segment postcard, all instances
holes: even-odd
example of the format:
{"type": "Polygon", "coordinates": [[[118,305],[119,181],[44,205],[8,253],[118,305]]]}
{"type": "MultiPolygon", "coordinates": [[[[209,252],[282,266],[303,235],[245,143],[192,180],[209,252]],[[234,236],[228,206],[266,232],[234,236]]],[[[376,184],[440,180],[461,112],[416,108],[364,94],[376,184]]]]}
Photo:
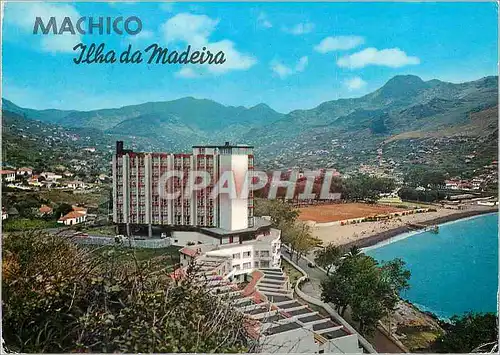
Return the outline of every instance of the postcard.
{"type": "Polygon", "coordinates": [[[7,1],[2,3],[2,170],[2,351],[18,353],[457,353],[498,352],[498,3],[490,2],[267,2],[7,1]]]}

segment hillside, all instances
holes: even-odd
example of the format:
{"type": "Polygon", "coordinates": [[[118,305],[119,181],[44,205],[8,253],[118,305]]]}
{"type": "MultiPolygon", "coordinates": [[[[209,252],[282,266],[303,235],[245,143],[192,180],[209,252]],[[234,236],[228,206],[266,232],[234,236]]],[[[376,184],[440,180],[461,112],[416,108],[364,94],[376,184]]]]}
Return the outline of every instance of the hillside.
{"type": "Polygon", "coordinates": [[[261,126],[280,119],[283,115],[273,110],[269,106],[262,104],[249,108],[241,107],[225,106],[210,100],[187,97],[176,100],[163,102],[152,102],[118,108],[87,111],[35,110],[22,108],[7,100],[3,99],[3,110],[12,112],[31,120],[36,120],[69,128],[91,128],[100,130],[107,133],[125,136],[135,136],[165,138],[179,135],[178,139],[171,139],[170,144],[176,145],[185,142],[186,147],[206,139],[234,139],[251,128],[261,126]]]}
{"type": "MultiPolygon", "coordinates": [[[[418,139],[431,138],[437,135],[454,139],[462,135],[477,141],[480,146],[493,144],[499,140],[483,139],[498,128],[498,116],[495,110],[498,99],[498,77],[488,77],[468,83],[454,84],[433,80],[425,82],[415,76],[397,76],[390,80],[382,87],[374,92],[359,98],[338,100],[326,102],[313,109],[294,111],[271,125],[254,129],[246,135],[245,141],[255,144],[258,153],[265,152],[270,159],[263,162],[280,166],[294,165],[314,167],[329,165],[344,169],[359,166],[360,163],[376,163],[377,150],[384,141],[399,140],[401,145],[410,145],[409,139],[418,139]],[[479,112],[484,119],[478,120],[470,119],[479,112]]],[[[403,161],[405,151],[390,157],[403,161]]],[[[472,151],[480,147],[471,144],[472,151]]]]}
{"type": "MultiPolygon", "coordinates": [[[[188,97],[172,101],[147,103],[117,108],[89,111],[36,110],[22,108],[3,98],[3,111],[15,114],[18,120],[36,121],[70,130],[83,130],[91,133],[102,144],[112,147],[115,140],[123,140],[133,149],[151,151],[186,151],[194,144],[214,144],[228,141],[255,145],[258,165],[268,168],[298,166],[306,168],[333,167],[343,171],[356,170],[360,164],[378,164],[383,150],[383,160],[392,160],[395,168],[399,169],[408,164],[443,165],[451,169],[473,169],[479,164],[496,158],[498,123],[498,77],[486,77],[475,81],[458,84],[447,83],[437,80],[424,81],[416,76],[407,75],[393,77],[381,88],[362,97],[327,101],[310,110],[298,110],[285,114],[278,113],[263,103],[250,108],[225,106],[213,101],[188,97]],[[465,155],[475,155],[474,161],[463,164],[465,155]]],[[[16,138],[6,136],[7,144],[16,138]]]]}

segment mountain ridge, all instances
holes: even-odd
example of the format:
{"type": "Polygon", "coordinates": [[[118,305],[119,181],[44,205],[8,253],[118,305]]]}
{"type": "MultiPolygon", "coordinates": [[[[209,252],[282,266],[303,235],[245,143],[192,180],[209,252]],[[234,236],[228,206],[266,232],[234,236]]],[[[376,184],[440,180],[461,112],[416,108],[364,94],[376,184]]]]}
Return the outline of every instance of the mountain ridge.
{"type": "MultiPolygon", "coordinates": [[[[456,84],[433,79],[425,81],[414,75],[397,75],[376,90],[360,97],[326,101],[311,109],[295,110],[283,115],[262,102],[249,108],[241,106],[226,106],[212,100],[187,97],[169,101],[151,102],[108,109],[85,111],[48,109],[42,110],[24,109],[3,98],[3,111],[12,111],[26,119],[39,120],[71,128],[92,128],[100,131],[109,138],[136,141],[140,136],[142,144],[136,149],[149,150],[189,149],[192,144],[215,144],[227,141],[252,144],[256,147],[256,154],[262,155],[264,161],[275,161],[273,157],[279,157],[285,165],[292,164],[303,150],[314,155],[306,161],[312,164],[317,160],[314,151],[330,151],[334,140],[357,143],[351,147],[346,143],[346,149],[355,153],[359,151],[373,151],[378,145],[394,136],[406,138],[405,132],[420,132],[409,134],[421,137],[434,136],[424,132],[440,131],[455,136],[461,133],[460,127],[466,128],[466,134],[484,138],[487,129],[497,129],[498,124],[491,112],[484,116],[487,121],[479,125],[468,121],[471,113],[487,110],[498,105],[498,76],[488,76],[473,81],[456,84]]],[[[333,156],[338,153],[329,152],[324,154],[333,156]]]]}

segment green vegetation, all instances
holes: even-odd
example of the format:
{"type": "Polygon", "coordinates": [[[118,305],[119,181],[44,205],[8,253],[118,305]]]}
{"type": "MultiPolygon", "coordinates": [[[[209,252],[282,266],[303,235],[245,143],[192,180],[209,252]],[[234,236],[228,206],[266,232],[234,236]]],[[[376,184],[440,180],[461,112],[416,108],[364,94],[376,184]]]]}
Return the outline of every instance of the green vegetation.
{"type": "Polygon", "coordinates": [[[410,186],[416,187],[420,186],[425,187],[442,187],[446,178],[446,175],[443,171],[430,169],[427,167],[417,166],[410,169],[405,176],[405,183],[410,186]]]}
{"type": "Polygon", "coordinates": [[[405,187],[398,190],[398,195],[404,200],[416,201],[427,202],[433,202],[445,199],[447,194],[442,191],[432,190],[418,190],[410,188],[405,187]]]}
{"type": "Polygon", "coordinates": [[[435,341],[431,349],[436,352],[441,353],[454,353],[489,352],[498,342],[498,317],[493,313],[467,313],[462,316],[455,316],[451,318],[451,324],[442,324],[446,332],[435,341]]]}
{"type": "Polygon", "coordinates": [[[53,220],[49,220],[38,218],[35,219],[21,218],[18,219],[14,218],[12,219],[8,219],[3,222],[2,226],[3,232],[9,232],[29,230],[31,229],[38,230],[44,229],[61,227],[62,226],[53,220]]]}
{"type": "Polygon", "coordinates": [[[297,260],[322,244],[321,240],[312,236],[312,231],[309,225],[303,222],[297,220],[299,213],[298,209],[293,208],[290,204],[280,200],[273,200],[257,199],[255,205],[255,216],[270,216],[273,227],[277,228],[281,230],[281,240],[291,248],[292,254],[292,259],[295,252],[297,260]]]}
{"type": "Polygon", "coordinates": [[[94,251],[95,254],[105,257],[111,252],[113,254],[117,261],[121,261],[125,262],[131,260],[131,258],[135,259],[138,261],[146,261],[150,260],[161,261],[163,265],[172,266],[176,265],[180,262],[179,255],[179,247],[173,246],[162,248],[139,248],[129,247],[125,245],[107,246],[85,245],[83,248],[94,251]]]}
{"type": "Polygon", "coordinates": [[[126,262],[118,261],[114,250],[108,250],[104,255],[92,250],[78,247],[62,237],[33,232],[26,232],[15,236],[6,236],[3,241],[2,280],[2,297],[3,335],[4,345],[9,351],[42,353],[75,352],[232,352],[230,353],[252,351],[244,325],[244,316],[208,292],[204,283],[194,280],[194,268],[189,268],[186,278],[175,281],[170,278],[168,272],[164,272],[161,263],[155,266],[151,261],[141,261],[131,255],[126,262]]]}
{"type": "Polygon", "coordinates": [[[325,269],[328,277],[332,268],[336,266],[340,263],[343,252],[341,248],[331,243],[323,248],[319,249],[315,252],[315,260],[316,264],[325,269]]]}
{"type": "Polygon", "coordinates": [[[297,282],[303,275],[292,265],[285,260],[283,258],[281,261],[281,266],[285,274],[289,277],[289,281],[292,286],[293,288],[297,282]]]}
{"type": "Polygon", "coordinates": [[[299,210],[293,208],[287,203],[281,200],[255,199],[255,209],[254,214],[257,216],[270,216],[273,227],[278,228],[285,225],[289,225],[294,223],[299,215],[299,210]]]}
{"type": "Polygon", "coordinates": [[[404,262],[398,259],[379,265],[376,260],[360,252],[359,248],[353,247],[340,262],[335,271],[326,279],[322,281],[322,300],[327,303],[333,303],[340,314],[344,315],[349,306],[351,310],[352,319],[357,322],[359,331],[363,334],[370,334],[375,328],[378,321],[389,315],[396,305],[401,291],[409,287],[408,281],[410,277],[410,272],[406,270],[404,262]]]}
{"type": "Polygon", "coordinates": [[[360,201],[375,202],[378,200],[381,193],[391,193],[395,188],[395,181],[387,178],[371,177],[367,175],[357,175],[345,181],[345,187],[342,195],[343,199],[351,201],[360,201]]]}

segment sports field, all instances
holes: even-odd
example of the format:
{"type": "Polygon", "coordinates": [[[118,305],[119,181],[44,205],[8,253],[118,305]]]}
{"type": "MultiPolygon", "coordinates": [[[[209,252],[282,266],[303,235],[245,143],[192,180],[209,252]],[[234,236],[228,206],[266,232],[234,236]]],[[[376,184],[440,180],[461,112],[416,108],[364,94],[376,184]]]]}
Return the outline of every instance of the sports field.
{"type": "Polygon", "coordinates": [[[303,221],[313,221],[321,223],[357,218],[389,213],[393,212],[402,211],[402,209],[384,205],[357,203],[347,203],[343,204],[321,205],[304,207],[299,209],[300,212],[299,219],[303,221]]]}

